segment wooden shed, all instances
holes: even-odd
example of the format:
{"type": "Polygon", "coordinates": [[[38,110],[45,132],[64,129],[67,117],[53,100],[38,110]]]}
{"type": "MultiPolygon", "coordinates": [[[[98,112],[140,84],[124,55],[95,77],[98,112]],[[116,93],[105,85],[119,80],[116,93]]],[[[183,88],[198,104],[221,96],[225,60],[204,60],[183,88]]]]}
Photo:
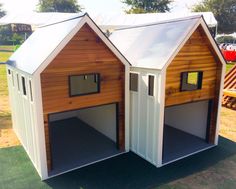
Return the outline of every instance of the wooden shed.
{"type": "Polygon", "coordinates": [[[225,61],[217,45],[211,35],[204,20],[201,16],[194,16],[145,25],[124,28],[115,30],[110,37],[110,39],[131,64],[130,73],[130,134],[131,140],[130,149],[137,154],[156,166],[159,167],[182,158],[210,148],[218,144],[219,117],[225,66],[225,61]]]}
{"type": "Polygon", "coordinates": [[[13,126],[21,142],[42,179],[57,175],[80,167],[112,157],[130,150],[129,149],[129,111],[128,107],[129,97],[129,69],[130,65],[109,40],[100,30],[87,14],[78,17],[58,23],[55,23],[38,28],[30,37],[9,59],[7,68],[10,99],[12,110],[13,126]]]}
{"type": "Polygon", "coordinates": [[[161,166],[215,146],[218,142],[219,114],[220,110],[225,64],[224,60],[202,17],[198,16],[183,18],[145,25],[124,28],[115,30],[108,39],[86,13],[78,17],[38,28],[16,52],[9,59],[7,68],[10,99],[12,110],[13,127],[42,179],[46,179],[126,152],[131,150],[157,167],[161,166]]]}

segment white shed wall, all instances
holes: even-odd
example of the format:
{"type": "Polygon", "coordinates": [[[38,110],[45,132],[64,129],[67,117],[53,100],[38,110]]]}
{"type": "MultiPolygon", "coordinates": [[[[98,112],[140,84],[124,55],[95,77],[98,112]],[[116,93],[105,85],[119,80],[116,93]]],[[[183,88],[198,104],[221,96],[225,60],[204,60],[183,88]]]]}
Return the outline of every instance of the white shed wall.
{"type": "Polygon", "coordinates": [[[154,70],[149,70],[137,68],[132,68],[130,73],[135,73],[139,74],[138,85],[138,92],[130,91],[130,119],[131,141],[131,150],[151,163],[157,166],[159,162],[158,159],[160,155],[161,150],[158,143],[160,135],[159,127],[161,120],[160,106],[161,98],[160,99],[161,93],[160,87],[161,85],[161,74],[154,70]],[[148,96],[148,76],[153,74],[154,78],[154,96],[148,96]]]}
{"type": "Polygon", "coordinates": [[[9,66],[6,67],[12,71],[10,76],[7,72],[8,85],[9,95],[11,107],[12,115],[13,128],[21,143],[25,149],[35,167],[41,176],[40,171],[40,160],[39,156],[40,152],[38,147],[39,143],[37,132],[37,128],[38,126],[35,119],[36,115],[36,109],[34,99],[31,102],[30,92],[29,81],[31,81],[31,85],[33,98],[35,97],[33,89],[34,88],[31,76],[25,73],[15,69],[9,66]],[[21,80],[22,75],[25,79],[26,89],[27,95],[23,95],[22,78],[21,80]],[[20,90],[18,90],[17,74],[18,73],[20,90]],[[14,81],[14,87],[13,84],[13,79],[14,81]]]}
{"type": "Polygon", "coordinates": [[[191,103],[183,104],[165,108],[165,124],[166,124],[175,128],[199,137],[206,140],[207,118],[208,120],[208,100],[204,101],[202,101],[191,103]]]}
{"type": "Polygon", "coordinates": [[[116,116],[116,104],[106,104],[108,105],[103,105],[94,107],[70,111],[58,113],[50,115],[49,119],[50,121],[54,121],[61,120],[74,117],[78,117],[78,118],[86,123],[109,138],[115,142],[116,142],[116,121],[117,123],[116,116]]]}

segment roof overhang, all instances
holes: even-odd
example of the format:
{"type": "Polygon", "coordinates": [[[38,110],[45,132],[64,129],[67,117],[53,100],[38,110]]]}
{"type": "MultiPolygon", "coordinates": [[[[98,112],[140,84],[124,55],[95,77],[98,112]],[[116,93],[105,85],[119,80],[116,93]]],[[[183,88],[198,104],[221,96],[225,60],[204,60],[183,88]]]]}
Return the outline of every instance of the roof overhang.
{"type": "Polygon", "coordinates": [[[47,58],[38,68],[33,74],[39,75],[52,61],[61,51],[66,45],[74,36],[85,24],[88,24],[91,28],[101,39],[107,46],[116,56],[125,66],[129,66],[131,65],[128,61],[114,45],[99,28],[93,21],[89,16],[86,12],[85,14],[78,24],[77,25],[61,42],[50,54],[47,58]]]}
{"type": "Polygon", "coordinates": [[[187,41],[192,35],[196,29],[201,25],[212,46],[219,59],[221,64],[224,66],[226,63],[226,62],[215,40],[212,36],[204,19],[202,15],[201,18],[199,20],[188,34],[183,40],[175,51],[165,65],[162,69],[162,71],[166,71],[167,67],[170,65],[174,58],[179,52],[185,44],[187,41]]]}

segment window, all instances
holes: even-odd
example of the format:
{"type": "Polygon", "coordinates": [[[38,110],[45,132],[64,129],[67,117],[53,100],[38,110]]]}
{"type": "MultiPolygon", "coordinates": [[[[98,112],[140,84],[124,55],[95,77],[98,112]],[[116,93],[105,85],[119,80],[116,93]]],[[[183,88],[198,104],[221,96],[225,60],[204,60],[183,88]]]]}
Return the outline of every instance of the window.
{"type": "Polygon", "coordinates": [[[150,75],[148,77],[148,95],[150,96],[154,96],[154,76],[150,75]]]}
{"type": "Polygon", "coordinates": [[[20,90],[19,77],[19,76],[17,73],[17,86],[19,92],[20,90]]]}
{"type": "Polygon", "coordinates": [[[130,90],[132,91],[136,91],[137,93],[138,89],[138,74],[132,73],[130,73],[130,90]]]}
{"type": "Polygon", "coordinates": [[[30,95],[30,99],[32,103],[33,100],[32,88],[32,84],[30,79],[29,81],[29,85],[30,95]]]}
{"type": "Polygon", "coordinates": [[[12,71],[12,84],[14,88],[14,75],[12,71]]]}
{"type": "Polygon", "coordinates": [[[11,74],[11,70],[9,68],[8,70],[8,74],[10,75],[11,74]]]}
{"type": "Polygon", "coordinates": [[[23,93],[26,97],[26,94],[27,96],[26,91],[25,79],[22,75],[21,80],[22,78],[22,85],[23,93]]]}
{"type": "Polygon", "coordinates": [[[97,74],[89,74],[79,75],[69,76],[69,88],[70,96],[86,95],[88,94],[99,93],[100,91],[100,75],[96,73],[97,74]]]}
{"type": "Polygon", "coordinates": [[[182,72],[181,75],[181,91],[189,91],[201,89],[202,85],[202,81],[203,73],[202,71],[194,71],[190,72],[182,72]]]}

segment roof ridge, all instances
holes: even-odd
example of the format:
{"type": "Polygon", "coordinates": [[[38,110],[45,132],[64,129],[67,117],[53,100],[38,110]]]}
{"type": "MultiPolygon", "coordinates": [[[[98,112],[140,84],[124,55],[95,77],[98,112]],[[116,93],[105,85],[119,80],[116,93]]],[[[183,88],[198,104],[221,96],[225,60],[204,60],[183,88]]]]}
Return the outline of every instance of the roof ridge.
{"type": "Polygon", "coordinates": [[[89,14],[85,12],[86,13],[84,13],[79,16],[78,16],[64,20],[57,22],[44,25],[37,27],[38,28],[42,28],[47,27],[53,25],[59,24],[65,22],[77,19],[85,16],[89,14]]]}
{"type": "Polygon", "coordinates": [[[142,27],[153,26],[163,24],[177,22],[188,20],[200,18],[202,18],[202,15],[192,15],[194,16],[189,16],[180,18],[176,18],[163,21],[159,21],[147,24],[143,24],[134,26],[128,26],[116,29],[113,31],[117,31],[129,29],[142,28],[142,27]]]}

